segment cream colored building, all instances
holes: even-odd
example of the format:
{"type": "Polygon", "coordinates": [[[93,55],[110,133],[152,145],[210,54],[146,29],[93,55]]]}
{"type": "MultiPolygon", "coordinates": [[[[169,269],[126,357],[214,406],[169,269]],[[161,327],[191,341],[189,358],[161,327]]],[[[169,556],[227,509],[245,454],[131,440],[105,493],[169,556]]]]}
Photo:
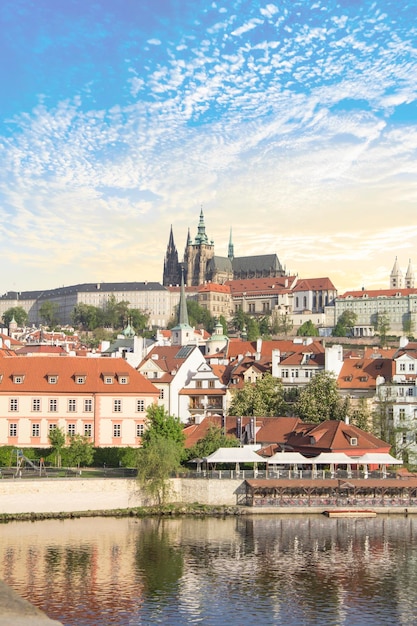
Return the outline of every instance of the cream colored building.
{"type": "Polygon", "coordinates": [[[48,436],[52,429],[60,427],[68,436],[75,435],[89,436],[95,447],[124,446],[140,446],[143,433],[146,427],[146,409],[158,399],[158,391],[154,385],[133,368],[123,359],[87,358],[83,357],[55,356],[41,358],[26,356],[22,357],[4,357],[0,359],[0,445],[10,445],[18,447],[50,447],[48,436]]]}

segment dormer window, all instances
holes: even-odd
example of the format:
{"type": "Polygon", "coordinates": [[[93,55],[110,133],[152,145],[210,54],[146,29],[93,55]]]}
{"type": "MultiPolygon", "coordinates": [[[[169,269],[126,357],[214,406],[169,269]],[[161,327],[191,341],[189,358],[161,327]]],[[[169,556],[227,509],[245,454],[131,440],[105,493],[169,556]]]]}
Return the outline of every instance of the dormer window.
{"type": "Polygon", "coordinates": [[[23,374],[15,374],[17,375],[13,375],[13,383],[17,384],[21,384],[24,382],[24,378],[25,378],[23,374]]]}
{"type": "Polygon", "coordinates": [[[57,384],[58,380],[58,375],[52,375],[48,374],[47,377],[48,383],[51,384],[57,384]]]}
{"type": "Polygon", "coordinates": [[[119,384],[128,384],[129,382],[129,378],[128,374],[119,374],[118,376],[118,380],[119,384]]]}
{"type": "Polygon", "coordinates": [[[84,374],[76,374],[75,376],[75,380],[76,384],[85,384],[86,380],[86,375],[84,374]]]}
{"type": "Polygon", "coordinates": [[[104,384],[113,384],[114,380],[114,379],[113,375],[107,374],[103,374],[104,384]]]}
{"type": "Polygon", "coordinates": [[[352,446],[356,446],[358,445],[358,441],[357,437],[351,437],[350,440],[350,445],[352,446]]]}

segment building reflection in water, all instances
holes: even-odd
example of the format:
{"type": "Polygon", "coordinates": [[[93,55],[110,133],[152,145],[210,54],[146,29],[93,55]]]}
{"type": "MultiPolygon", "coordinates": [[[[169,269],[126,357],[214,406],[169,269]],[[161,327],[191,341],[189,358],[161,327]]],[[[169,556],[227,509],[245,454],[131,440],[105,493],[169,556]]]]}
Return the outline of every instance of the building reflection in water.
{"type": "Polygon", "coordinates": [[[413,624],[417,603],[417,520],[397,516],[368,519],[330,519],[319,516],[243,516],[235,518],[180,519],[88,518],[60,521],[23,522],[4,524],[0,536],[0,577],[51,616],[66,623],[85,626],[101,624],[164,623],[224,623],[225,614],[229,624],[301,624],[413,624]]]}

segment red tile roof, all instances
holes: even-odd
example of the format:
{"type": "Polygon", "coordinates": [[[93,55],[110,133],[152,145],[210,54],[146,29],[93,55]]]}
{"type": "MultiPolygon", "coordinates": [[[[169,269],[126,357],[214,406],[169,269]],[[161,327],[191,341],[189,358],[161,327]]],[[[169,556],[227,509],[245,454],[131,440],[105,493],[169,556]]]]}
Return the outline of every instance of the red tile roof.
{"type": "Polygon", "coordinates": [[[330,420],[317,424],[304,424],[300,423],[288,438],[287,443],[292,449],[308,456],[314,456],[322,452],[343,452],[350,456],[358,456],[367,452],[389,452],[391,445],[387,443],[351,424],[336,420],[330,420]],[[351,443],[352,438],[357,440],[357,445],[353,446],[351,443]]]}
{"type": "Polygon", "coordinates": [[[206,283],[206,284],[199,287],[198,288],[198,292],[201,293],[206,292],[210,292],[223,293],[230,294],[231,290],[229,285],[225,284],[221,285],[222,284],[210,283],[206,283]]]}
{"type": "Polygon", "coordinates": [[[331,280],[327,277],[322,277],[318,278],[302,279],[298,280],[295,286],[292,290],[293,292],[306,291],[322,290],[337,291],[331,280]]]}
{"type": "Polygon", "coordinates": [[[357,359],[345,359],[338,377],[338,387],[341,389],[357,389],[370,390],[374,391],[376,388],[376,380],[378,376],[382,376],[386,381],[390,381],[394,373],[394,362],[389,358],[361,358],[357,359]]]}
{"type": "Polygon", "coordinates": [[[234,296],[245,293],[248,294],[255,294],[259,295],[262,293],[285,292],[290,290],[292,285],[297,278],[293,276],[291,277],[259,278],[255,278],[239,280],[231,280],[224,283],[231,288],[231,292],[234,296]]]}
{"type": "Polygon", "coordinates": [[[372,290],[356,290],[348,291],[343,294],[338,296],[338,298],[343,298],[343,299],[351,297],[354,298],[374,298],[386,296],[387,297],[395,297],[398,293],[401,296],[417,295],[417,289],[413,289],[397,288],[398,289],[372,290]]]}
{"type": "Polygon", "coordinates": [[[113,395],[117,393],[134,393],[158,396],[159,390],[148,380],[128,364],[123,358],[98,358],[45,356],[42,358],[27,356],[20,358],[3,357],[0,361],[0,393],[51,393],[52,389],[54,393],[108,393],[113,395]],[[128,375],[129,381],[126,385],[118,383],[118,376],[128,375]],[[114,376],[114,384],[108,384],[104,382],[105,376],[114,376]],[[19,384],[14,382],[14,376],[23,376],[23,382],[19,384]],[[76,382],[77,376],[85,376],[85,381],[82,385],[76,382]],[[57,381],[53,384],[48,382],[48,376],[57,376],[57,381]]]}

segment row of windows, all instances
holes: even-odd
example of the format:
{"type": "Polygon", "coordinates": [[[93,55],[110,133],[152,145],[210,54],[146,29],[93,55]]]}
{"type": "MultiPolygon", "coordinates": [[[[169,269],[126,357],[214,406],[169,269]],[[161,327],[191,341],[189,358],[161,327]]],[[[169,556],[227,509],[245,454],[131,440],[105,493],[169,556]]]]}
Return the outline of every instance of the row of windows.
{"type": "MultiPolygon", "coordinates": [[[[208,384],[207,387],[210,388],[215,388],[215,381],[214,380],[204,381],[209,383],[208,384]]],[[[199,380],[197,380],[196,383],[196,388],[203,388],[203,381],[199,380]]]]}
{"type": "MultiPolygon", "coordinates": [[[[408,362],[408,371],[410,372],[414,372],[415,370],[415,366],[414,362],[410,362],[409,364],[408,362]]],[[[399,371],[404,372],[406,371],[406,363],[400,362],[399,365],[399,371]]]]}
{"type": "Polygon", "coordinates": [[[411,397],[415,395],[414,394],[415,387],[387,387],[386,390],[386,397],[390,397],[392,396],[396,397],[409,396],[411,397]]]}
{"type": "MultiPolygon", "coordinates": [[[[33,423],[31,427],[31,437],[35,437],[39,438],[41,435],[41,425],[38,423],[33,423]]],[[[18,434],[18,423],[9,423],[9,437],[17,438],[18,434]]],[[[77,434],[77,429],[76,424],[70,424],[67,425],[67,433],[69,436],[73,436],[77,434]]],[[[83,434],[88,437],[92,437],[92,424],[84,424],[83,434]]],[[[121,437],[121,424],[113,424],[113,437],[121,437]]],[[[144,424],[136,424],[136,437],[142,437],[144,432],[144,424]]],[[[50,431],[56,428],[56,424],[50,424],[48,428],[50,431]]]]}
{"type": "MultiPolygon", "coordinates": [[[[400,408],[399,411],[398,415],[400,420],[403,421],[406,419],[406,412],[405,408],[400,408]]],[[[413,415],[414,419],[417,419],[417,409],[415,409],[413,415]]]]}
{"type": "MultiPolygon", "coordinates": [[[[314,373],[313,370],[302,370],[294,369],[296,370],[291,370],[291,377],[294,378],[298,378],[301,373],[304,372],[304,377],[307,378],[312,378],[314,373]]],[[[289,378],[290,376],[290,370],[286,369],[282,369],[281,372],[281,377],[284,378],[289,378]]]]}
{"type": "MultiPolygon", "coordinates": [[[[9,403],[9,411],[14,412],[19,411],[19,398],[10,398],[9,403]]],[[[48,400],[48,412],[58,412],[58,400],[53,398],[48,400]]],[[[77,412],[77,399],[68,399],[67,408],[68,412],[73,413],[77,412]]],[[[32,398],[32,412],[41,412],[41,398],[32,398]]],[[[92,399],[84,399],[83,406],[84,412],[93,412],[93,404],[92,399]]],[[[113,401],[113,412],[122,412],[122,400],[117,399],[113,401]]],[[[145,408],[145,400],[136,400],[136,412],[144,412],[145,408]]]]}

